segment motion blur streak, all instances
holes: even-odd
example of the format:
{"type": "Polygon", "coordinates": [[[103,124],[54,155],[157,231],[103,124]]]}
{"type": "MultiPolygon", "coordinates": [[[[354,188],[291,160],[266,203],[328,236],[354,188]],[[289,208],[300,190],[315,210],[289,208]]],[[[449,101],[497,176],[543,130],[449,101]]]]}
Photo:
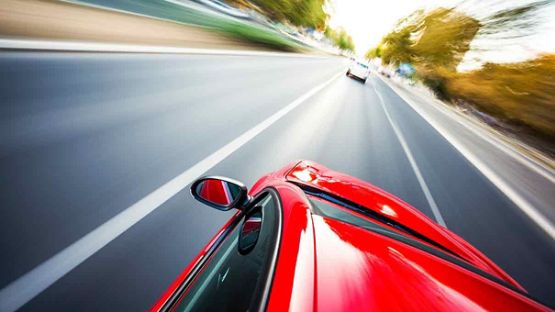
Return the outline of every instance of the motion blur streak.
{"type": "MultiPolygon", "coordinates": [[[[411,100],[401,95],[400,95],[405,101],[429,123],[479,170],[523,211],[531,219],[555,241],[555,227],[549,219],[540,212],[526,199],[531,194],[522,194],[521,187],[513,187],[505,180],[492,168],[487,165],[467,147],[460,143],[455,136],[438,122],[437,122],[418,105],[411,100]]],[[[534,163],[530,163],[526,160],[522,160],[520,155],[515,155],[503,148],[504,152],[523,164],[527,168],[534,171],[553,184],[553,177],[551,173],[542,168],[537,167],[534,163]]],[[[499,144],[491,146],[502,149],[502,146],[499,144]]],[[[470,132],[475,129],[469,128],[470,132]]],[[[456,123],[456,120],[451,121],[456,123]]]]}
{"type": "Polygon", "coordinates": [[[318,56],[297,53],[247,50],[215,49],[174,47],[160,46],[151,46],[131,44],[123,44],[119,43],[115,44],[103,43],[81,42],[56,40],[37,40],[15,39],[0,39],[0,48],[5,49],[30,50],[52,51],[73,52],[117,52],[140,53],[157,53],[180,54],[200,54],[236,56],[272,56],[301,58],[305,57],[314,58],[318,56]]]}
{"type": "Polygon", "coordinates": [[[199,177],[288,113],[335,80],[343,72],[340,72],[325,82],[315,87],[260,123],[168,182],[106,222],[40,265],[0,290],[0,311],[15,311],[77,266],[161,205],[199,177]]]}
{"type": "MultiPolygon", "coordinates": [[[[343,69],[347,63],[338,58],[301,58],[150,54],[30,53],[3,53],[0,58],[0,124],[14,126],[1,134],[5,139],[0,146],[0,244],[2,257],[0,261],[0,288],[4,288],[186,170],[270,117],[343,69]]],[[[250,185],[261,176],[297,159],[310,159],[369,182],[401,198],[433,219],[433,213],[410,163],[379,101],[376,91],[380,93],[391,117],[403,135],[446,224],[497,263],[534,295],[554,306],[555,247],[552,240],[424,119],[373,73],[366,85],[343,76],[300,104],[205,173],[232,177],[250,185]]],[[[148,309],[233,212],[219,212],[196,203],[186,188],[180,191],[21,307],[21,311],[135,311],[148,309]]],[[[510,162],[508,157],[464,128],[453,125],[459,138],[478,152],[482,160],[507,168],[503,178],[518,181],[535,173],[510,162]]],[[[530,177],[534,207],[549,207],[553,202],[552,185],[530,177]]]]}

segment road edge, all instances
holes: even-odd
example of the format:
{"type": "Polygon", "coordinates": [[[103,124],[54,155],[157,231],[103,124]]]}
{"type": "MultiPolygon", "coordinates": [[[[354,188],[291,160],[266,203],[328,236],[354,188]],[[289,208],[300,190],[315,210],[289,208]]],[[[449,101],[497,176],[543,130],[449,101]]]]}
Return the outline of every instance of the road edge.
{"type": "Polygon", "coordinates": [[[301,53],[248,50],[219,49],[193,48],[147,45],[114,43],[81,41],[57,40],[25,39],[14,39],[0,38],[0,50],[25,51],[75,52],[94,52],[117,53],[184,54],[217,55],[254,56],[288,57],[303,58],[331,58],[340,56],[324,55],[317,55],[301,53]]]}
{"type": "MultiPolygon", "coordinates": [[[[477,169],[494,185],[518,207],[552,239],[555,240],[555,226],[547,218],[510,186],[496,173],[479,160],[473,153],[455,138],[449,134],[429,116],[420,109],[417,104],[397,90],[397,87],[379,75],[375,75],[402,99],[418,114],[427,122],[457,150],[477,169]]],[[[479,131],[471,127],[454,116],[436,107],[438,110],[449,118],[459,123],[470,131],[482,137],[487,136],[485,140],[491,143],[491,139],[498,141],[494,138],[491,138],[489,133],[479,133],[485,130],[479,131]]],[[[522,160],[515,157],[514,153],[518,153],[514,150],[513,153],[506,153],[517,160],[522,163],[522,160]]],[[[537,168],[533,167],[528,163],[523,163],[527,167],[537,172],[537,168]]],[[[500,148],[497,144],[493,144],[496,148],[500,148]]],[[[551,183],[554,180],[547,178],[551,183]]],[[[522,157],[525,155],[518,154],[522,157]]],[[[531,161],[526,157],[526,160],[531,161]]]]}

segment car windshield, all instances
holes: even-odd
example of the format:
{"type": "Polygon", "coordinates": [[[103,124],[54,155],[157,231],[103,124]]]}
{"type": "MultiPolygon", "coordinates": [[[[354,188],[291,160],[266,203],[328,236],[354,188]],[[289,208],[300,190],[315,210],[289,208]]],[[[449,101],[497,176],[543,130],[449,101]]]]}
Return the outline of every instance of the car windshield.
{"type": "Polygon", "coordinates": [[[358,62],[357,64],[360,66],[365,67],[363,68],[368,68],[368,66],[366,64],[358,62]]]}
{"type": "Polygon", "coordinates": [[[396,231],[387,226],[382,225],[380,221],[374,222],[357,215],[353,208],[346,204],[345,205],[336,200],[328,201],[331,197],[321,196],[327,194],[323,193],[318,193],[304,190],[307,194],[312,207],[312,212],[317,215],[333,219],[359,227],[382,235],[396,240],[428,253],[457,265],[520,293],[522,292],[504,281],[496,277],[473,266],[455,255],[436,243],[431,243],[425,240],[429,245],[422,242],[408,235],[398,233],[403,230],[396,231]]]}

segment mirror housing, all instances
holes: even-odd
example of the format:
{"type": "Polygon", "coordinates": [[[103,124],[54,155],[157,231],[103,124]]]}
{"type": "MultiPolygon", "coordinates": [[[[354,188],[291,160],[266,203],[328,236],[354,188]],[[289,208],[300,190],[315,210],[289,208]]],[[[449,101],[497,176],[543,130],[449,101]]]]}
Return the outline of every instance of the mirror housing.
{"type": "Polygon", "coordinates": [[[222,211],[226,211],[235,208],[242,209],[248,200],[248,195],[246,186],[240,182],[226,177],[210,176],[197,179],[191,186],[191,193],[195,199],[207,205],[222,211]]]}

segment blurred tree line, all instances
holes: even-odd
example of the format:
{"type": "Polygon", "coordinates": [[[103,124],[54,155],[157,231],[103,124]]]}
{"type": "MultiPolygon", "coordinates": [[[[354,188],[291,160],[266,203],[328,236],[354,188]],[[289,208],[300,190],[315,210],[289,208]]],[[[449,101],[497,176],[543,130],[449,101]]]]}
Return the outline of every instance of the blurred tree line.
{"type": "Polygon", "coordinates": [[[324,33],[324,35],[330,40],[338,47],[342,50],[346,50],[354,52],[355,48],[355,46],[352,37],[343,29],[334,30],[334,29],[327,27],[324,33]]]}
{"type": "Polygon", "coordinates": [[[395,30],[384,36],[378,46],[368,51],[366,55],[368,58],[381,57],[383,63],[397,66],[402,63],[410,63],[417,67],[432,67],[436,70],[453,72],[468,50],[472,40],[480,27],[480,23],[476,20],[452,9],[439,8],[430,12],[419,10],[399,21],[395,30]]]}
{"type": "Polygon", "coordinates": [[[230,2],[239,4],[248,7],[253,4],[273,21],[286,22],[296,26],[313,28],[321,31],[325,30],[327,21],[329,17],[327,13],[324,11],[324,7],[326,0],[247,0],[227,0],[230,2]]]}
{"type": "Polygon", "coordinates": [[[396,67],[404,63],[411,64],[416,70],[413,78],[425,84],[441,99],[453,102],[463,102],[519,128],[533,133],[555,144],[555,55],[541,55],[535,59],[517,63],[499,64],[487,63],[479,69],[467,72],[458,72],[457,68],[477,34],[494,35],[498,38],[517,24],[524,27],[533,20],[530,13],[546,4],[541,1],[506,10],[502,10],[483,20],[479,21],[452,8],[440,8],[427,12],[419,10],[400,20],[393,30],[383,37],[379,45],[369,50],[365,56],[369,58],[381,58],[382,64],[396,67]]]}
{"type": "Polygon", "coordinates": [[[298,27],[311,28],[321,32],[335,45],[341,49],[353,51],[355,47],[352,39],[348,33],[343,29],[331,29],[327,24],[329,17],[328,13],[324,9],[327,0],[227,0],[230,2],[235,3],[241,6],[248,7],[256,6],[256,9],[262,11],[264,15],[274,21],[290,24],[298,27]]]}

